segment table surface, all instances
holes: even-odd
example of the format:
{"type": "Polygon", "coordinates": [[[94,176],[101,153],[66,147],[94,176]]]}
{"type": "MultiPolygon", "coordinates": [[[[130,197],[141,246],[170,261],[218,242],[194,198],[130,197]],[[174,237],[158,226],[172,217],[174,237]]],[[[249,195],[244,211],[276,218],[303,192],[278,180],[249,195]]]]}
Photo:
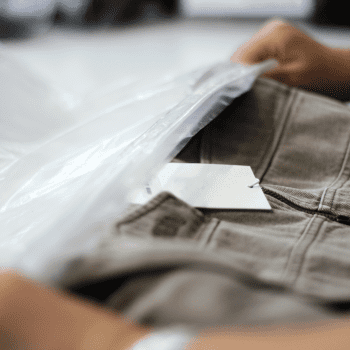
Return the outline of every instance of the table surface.
{"type": "MultiPolygon", "coordinates": [[[[60,27],[54,27],[44,34],[24,41],[8,41],[2,43],[2,52],[8,54],[37,75],[66,91],[77,98],[87,95],[120,88],[124,89],[130,85],[151,83],[162,77],[180,75],[195,69],[228,59],[235,49],[250,38],[263,24],[265,20],[233,19],[196,19],[188,20],[184,19],[151,23],[147,23],[121,28],[102,28],[95,30],[76,30],[60,27]]],[[[303,22],[299,22],[300,27],[304,28],[318,40],[331,46],[344,47],[350,47],[349,35],[350,29],[318,27],[303,22]]]]}

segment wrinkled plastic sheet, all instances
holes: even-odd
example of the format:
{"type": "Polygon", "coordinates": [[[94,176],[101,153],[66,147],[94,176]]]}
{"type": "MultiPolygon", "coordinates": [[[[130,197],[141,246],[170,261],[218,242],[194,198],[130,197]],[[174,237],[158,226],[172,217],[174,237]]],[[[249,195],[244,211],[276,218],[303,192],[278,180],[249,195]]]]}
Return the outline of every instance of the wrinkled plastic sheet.
{"type": "Polygon", "coordinates": [[[1,87],[0,170],[0,218],[1,236],[0,249],[1,265],[18,267],[34,278],[51,280],[53,272],[47,267],[54,263],[58,267],[72,256],[93,249],[101,238],[108,233],[113,223],[129,204],[128,196],[136,188],[143,186],[168,162],[179,152],[194,135],[210,122],[237,97],[249,90],[257,77],[274,65],[273,60],[252,66],[243,66],[224,63],[175,78],[165,80],[161,84],[142,91],[136,89],[120,98],[109,95],[74,109],[68,108],[63,94],[41,81],[7,58],[3,56],[0,61],[0,73],[6,84],[1,87]]]}

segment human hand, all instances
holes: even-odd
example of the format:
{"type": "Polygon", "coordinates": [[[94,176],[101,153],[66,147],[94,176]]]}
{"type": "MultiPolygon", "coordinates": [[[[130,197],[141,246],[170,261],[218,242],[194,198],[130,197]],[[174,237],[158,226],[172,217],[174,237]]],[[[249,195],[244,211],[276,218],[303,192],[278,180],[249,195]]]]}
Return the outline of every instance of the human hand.
{"type": "Polygon", "coordinates": [[[246,64],[254,64],[272,58],[278,61],[277,67],[269,71],[262,76],[273,79],[294,87],[298,87],[306,90],[320,93],[343,100],[349,99],[348,95],[350,76],[350,52],[346,50],[334,49],[317,42],[306,34],[286,22],[279,20],[273,20],[267,24],[233,54],[231,61],[246,64]]]}

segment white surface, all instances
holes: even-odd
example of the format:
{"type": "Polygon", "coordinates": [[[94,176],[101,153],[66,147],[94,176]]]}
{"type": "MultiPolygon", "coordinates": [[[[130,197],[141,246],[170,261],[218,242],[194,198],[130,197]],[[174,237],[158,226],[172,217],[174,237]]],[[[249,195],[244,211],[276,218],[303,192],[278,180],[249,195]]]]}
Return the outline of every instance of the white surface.
{"type": "Polygon", "coordinates": [[[218,16],[222,17],[235,16],[258,17],[273,16],[279,15],[282,16],[302,18],[307,18],[312,12],[314,5],[313,0],[231,0],[182,0],[182,9],[185,16],[218,16]]]}
{"type": "MultiPolygon", "coordinates": [[[[253,35],[265,23],[260,21],[248,21],[231,19],[214,21],[204,20],[166,22],[154,25],[129,27],[123,29],[99,30],[90,32],[65,30],[56,28],[42,36],[22,42],[4,42],[1,47],[1,52],[15,58],[39,78],[43,78],[52,84],[58,85],[65,94],[68,107],[74,107],[90,94],[100,96],[109,92],[115,92],[121,94],[130,87],[136,87],[140,88],[151,85],[156,81],[174,76],[227,59],[236,49],[253,35]]],[[[334,46],[350,46],[349,39],[350,30],[344,29],[317,28],[303,25],[319,40],[334,46]]]]}
{"type": "Polygon", "coordinates": [[[239,166],[208,164],[192,164],[172,163],[166,165],[158,174],[157,178],[149,184],[149,186],[136,194],[133,202],[141,204],[145,203],[164,190],[172,193],[176,196],[194,207],[202,208],[229,209],[270,210],[272,210],[264,194],[259,186],[250,187],[256,180],[250,166],[239,166]]]}
{"type": "Polygon", "coordinates": [[[109,118],[113,129],[113,118],[117,118],[118,123],[123,122],[125,127],[142,123],[143,127],[152,125],[156,116],[163,113],[181,99],[184,92],[171,85],[171,81],[177,76],[218,62],[228,60],[235,47],[254,32],[254,27],[249,25],[240,28],[239,34],[232,35],[238,30],[234,27],[225,29],[222,24],[208,23],[173,22],[149,26],[132,27],[121,30],[100,30],[92,32],[62,30],[56,29],[42,36],[21,42],[5,42],[1,47],[0,57],[11,63],[10,71],[7,66],[3,69],[5,76],[0,81],[0,103],[8,112],[2,111],[12,118],[2,118],[0,132],[0,172],[29,151],[67,131],[83,124],[92,123],[102,114],[109,118]],[[36,107],[31,110],[27,109],[28,117],[24,125],[15,100],[22,104],[24,94],[33,94],[32,100],[36,107]],[[152,102],[152,96],[163,85],[163,97],[156,103],[152,102]],[[140,106],[139,112],[135,112],[135,97],[140,106]],[[18,143],[26,140],[26,148],[20,147],[18,143]],[[39,109],[46,116],[43,121],[39,109]],[[46,101],[56,101],[55,105],[46,101]],[[13,98],[7,99],[8,94],[13,98]],[[143,113],[141,117],[136,113],[143,113]],[[12,81],[9,74],[13,76],[12,81]]]}
{"type": "MultiPolygon", "coordinates": [[[[0,132],[0,172],[15,163],[24,155],[60,135],[79,126],[96,123],[97,118],[104,114],[104,119],[109,122],[112,138],[114,123],[123,123],[124,127],[129,129],[130,135],[136,131],[130,126],[142,128],[152,125],[156,116],[163,113],[179,101],[184,92],[172,85],[173,77],[222,61],[229,60],[230,55],[265,23],[260,21],[226,20],[216,21],[194,20],[158,23],[154,25],[143,25],[118,29],[104,29],[93,31],[75,31],[56,28],[44,35],[23,42],[8,41],[0,45],[0,54],[3,58],[0,68],[2,72],[0,83],[0,102],[2,106],[0,132]],[[32,95],[32,104],[30,109],[26,108],[25,123],[19,110],[24,107],[24,96],[32,95]],[[162,97],[155,104],[152,100],[152,94],[161,94],[158,86],[162,86],[162,97]],[[136,100],[138,107],[140,112],[134,112],[136,100]],[[25,141],[25,148],[21,143],[25,141]]],[[[349,47],[350,30],[340,29],[319,28],[301,25],[318,40],[331,46],[349,47]]],[[[94,129],[99,134],[99,123],[94,129]]]]}
{"type": "MultiPolygon", "coordinates": [[[[122,29],[101,30],[88,32],[54,29],[43,36],[22,42],[5,42],[1,47],[1,52],[15,58],[38,77],[58,86],[65,95],[67,107],[73,107],[82,102],[86,103],[87,96],[96,95],[100,96],[109,92],[114,92],[121,94],[130,87],[142,88],[150,85],[160,79],[165,79],[174,76],[227,59],[236,49],[253,35],[265,23],[260,21],[248,21],[231,19],[218,21],[183,21],[163,23],[152,26],[139,26],[122,29]]],[[[349,30],[340,29],[318,28],[307,26],[312,34],[318,39],[330,45],[349,47],[349,30]]]]}

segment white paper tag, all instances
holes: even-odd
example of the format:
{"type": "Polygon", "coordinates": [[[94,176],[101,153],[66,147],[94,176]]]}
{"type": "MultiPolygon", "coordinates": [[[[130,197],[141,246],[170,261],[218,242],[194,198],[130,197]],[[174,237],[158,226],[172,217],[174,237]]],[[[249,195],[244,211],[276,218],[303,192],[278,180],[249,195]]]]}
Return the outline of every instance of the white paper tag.
{"type": "Polygon", "coordinates": [[[140,204],[144,204],[152,198],[161,192],[166,191],[170,192],[190,205],[194,207],[202,208],[233,209],[266,210],[272,210],[264,194],[258,184],[250,188],[249,186],[257,182],[250,166],[223,165],[209,164],[197,164],[169,163],[159,172],[156,178],[142,189],[134,192],[131,197],[131,202],[140,204]]]}

